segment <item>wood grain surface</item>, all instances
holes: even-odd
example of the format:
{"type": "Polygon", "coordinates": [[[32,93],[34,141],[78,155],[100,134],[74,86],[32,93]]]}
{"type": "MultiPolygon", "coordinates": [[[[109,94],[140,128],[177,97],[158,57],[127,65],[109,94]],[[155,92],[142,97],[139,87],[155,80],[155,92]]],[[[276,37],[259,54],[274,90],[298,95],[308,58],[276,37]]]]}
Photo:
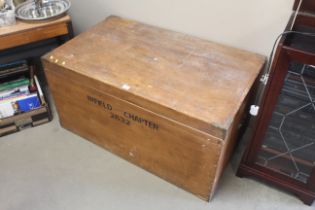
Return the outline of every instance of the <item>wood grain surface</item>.
{"type": "Polygon", "coordinates": [[[41,22],[25,22],[17,20],[16,25],[6,26],[0,28],[0,50],[2,50],[34,42],[38,41],[67,34],[68,32],[67,23],[71,21],[70,16],[66,15],[66,16],[58,19],[49,21],[41,22]]]}
{"type": "Polygon", "coordinates": [[[122,98],[138,105],[156,112],[158,111],[177,120],[208,133],[211,133],[223,139],[244,99],[265,62],[265,58],[256,54],[210,42],[179,33],[146,25],[117,17],[111,17],[49,54],[47,58],[52,55],[61,62],[65,62],[64,67],[108,85],[105,89],[115,96],[118,91],[122,98]],[[126,83],[130,88],[126,94],[122,94],[122,88],[126,83]]]}
{"type": "Polygon", "coordinates": [[[222,141],[214,137],[177,123],[170,119],[147,110],[116,97],[99,91],[94,87],[87,86],[78,81],[55,72],[56,68],[46,64],[46,72],[56,103],[62,126],[122,157],[171,182],[205,199],[209,199],[209,186],[212,186],[217,166],[213,163],[217,163],[221,149],[222,141]],[[154,123],[158,128],[152,128],[129,118],[130,114],[154,123]],[[91,101],[88,97],[94,98],[102,102],[101,105],[96,102],[91,101]],[[111,109],[105,108],[103,102],[110,105],[111,109]]]}

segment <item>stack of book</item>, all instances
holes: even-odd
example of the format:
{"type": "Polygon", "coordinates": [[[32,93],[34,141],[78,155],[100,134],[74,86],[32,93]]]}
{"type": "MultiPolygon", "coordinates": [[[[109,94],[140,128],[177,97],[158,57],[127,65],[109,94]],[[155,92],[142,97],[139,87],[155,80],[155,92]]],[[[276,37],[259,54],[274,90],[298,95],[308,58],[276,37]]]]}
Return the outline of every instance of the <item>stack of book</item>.
{"type": "Polygon", "coordinates": [[[28,61],[22,60],[18,61],[17,61],[9,63],[4,64],[0,64],[0,78],[8,77],[9,76],[24,73],[22,72],[27,72],[29,70],[27,62],[28,61]]]}
{"type": "MultiPolygon", "coordinates": [[[[26,77],[22,76],[23,77],[15,78],[15,79],[0,83],[0,119],[6,118],[18,114],[31,111],[37,109],[41,107],[41,102],[38,96],[38,92],[41,92],[40,87],[36,84],[37,88],[33,83],[33,78],[30,79],[26,77]]],[[[16,71],[20,72],[21,70],[25,68],[25,63],[21,62],[15,62],[17,63],[5,64],[0,66],[0,76],[5,73],[6,74],[12,74],[16,71]],[[7,69],[4,68],[6,65],[7,69]]]]}

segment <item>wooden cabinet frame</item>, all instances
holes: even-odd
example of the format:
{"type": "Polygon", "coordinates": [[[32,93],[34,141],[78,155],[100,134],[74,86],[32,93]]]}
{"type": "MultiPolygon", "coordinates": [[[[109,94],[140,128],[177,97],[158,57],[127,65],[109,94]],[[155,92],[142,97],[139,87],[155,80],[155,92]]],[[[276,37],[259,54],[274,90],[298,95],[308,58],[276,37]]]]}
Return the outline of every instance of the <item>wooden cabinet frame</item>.
{"type": "MultiPolygon", "coordinates": [[[[302,41],[304,40],[296,40],[293,33],[292,35],[287,35],[282,38],[277,48],[274,61],[271,69],[269,82],[266,87],[262,98],[262,102],[259,114],[256,118],[254,124],[251,139],[238,170],[237,175],[241,177],[246,176],[253,176],[286,189],[299,196],[302,201],[306,204],[311,205],[315,199],[315,166],[313,166],[311,176],[305,184],[288,176],[262,166],[258,165],[256,161],[257,154],[261,147],[270,121],[279,95],[284,83],[285,77],[287,74],[289,65],[292,60],[301,63],[311,65],[315,65],[315,43],[313,47],[314,50],[305,49],[302,47],[307,45],[302,43],[296,43],[299,45],[294,45],[293,42],[302,41]]],[[[297,18],[293,29],[298,31],[301,26],[306,26],[315,30],[315,16],[309,13],[300,13],[297,18]]],[[[305,1],[301,8],[308,11],[306,5],[315,5],[309,1],[305,1]]],[[[292,23],[293,15],[287,26],[288,29],[292,23]]],[[[296,2],[295,7],[298,6],[296,2]]]]}

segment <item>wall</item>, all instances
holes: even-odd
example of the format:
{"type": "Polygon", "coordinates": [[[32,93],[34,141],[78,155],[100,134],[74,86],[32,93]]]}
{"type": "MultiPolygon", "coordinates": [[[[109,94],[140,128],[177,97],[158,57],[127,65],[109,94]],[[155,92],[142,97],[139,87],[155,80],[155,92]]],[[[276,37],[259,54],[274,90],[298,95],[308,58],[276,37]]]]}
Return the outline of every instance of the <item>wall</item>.
{"type": "Polygon", "coordinates": [[[293,0],[89,0],[72,0],[72,7],[70,11],[76,33],[82,32],[103,19],[112,14],[133,19],[157,26],[189,34],[206,39],[267,55],[270,51],[275,38],[284,28],[290,16],[293,3],[293,0]]]}

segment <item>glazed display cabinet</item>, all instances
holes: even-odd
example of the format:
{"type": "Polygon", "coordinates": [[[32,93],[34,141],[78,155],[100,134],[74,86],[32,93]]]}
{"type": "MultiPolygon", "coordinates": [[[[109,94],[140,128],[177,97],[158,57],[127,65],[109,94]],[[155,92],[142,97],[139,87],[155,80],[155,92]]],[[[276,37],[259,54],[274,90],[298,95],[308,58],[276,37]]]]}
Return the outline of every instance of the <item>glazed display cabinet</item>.
{"type": "MultiPolygon", "coordinates": [[[[304,203],[311,205],[315,198],[315,36],[292,33],[283,37],[278,46],[272,66],[269,78],[262,101],[260,111],[256,119],[251,140],[238,171],[238,176],[253,176],[286,189],[299,196],[304,203]]],[[[293,30],[306,33],[315,33],[315,27],[314,4],[310,1],[306,1],[302,6],[302,10],[297,17],[293,30]]],[[[292,17],[288,25],[289,28],[294,18],[292,17]]]]}

